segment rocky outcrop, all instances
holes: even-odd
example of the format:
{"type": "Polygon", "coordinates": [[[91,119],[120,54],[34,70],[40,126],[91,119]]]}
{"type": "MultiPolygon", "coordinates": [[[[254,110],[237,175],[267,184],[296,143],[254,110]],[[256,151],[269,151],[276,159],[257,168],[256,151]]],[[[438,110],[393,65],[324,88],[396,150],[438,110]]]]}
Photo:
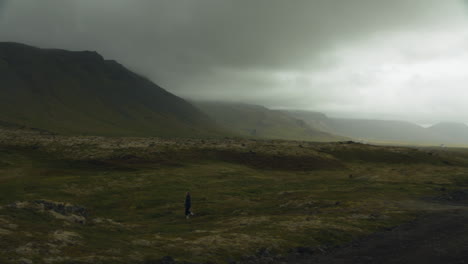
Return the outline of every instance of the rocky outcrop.
{"type": "Polygon", "coordinates": [[[74,214],[77,215],[84,217],[88,217],[88,212],[86,208],[76,205],[61,202],[57,202],[45,200],[37,200],[33,203],[43,206],[45,210],[50,210],[54,211],[63,215],[70,215],[74,214]]]}
{"type": "Polygon", "coordinates": [[[41,212],[46,212],[50,214],[55,218],[64,220],[69,222],[81,224],[85,224],[87,219],[89,215],[87,209],[81,206],[71,204],[62,202],[58,202],[46,200],[36,200],[31,202],[28,201],[24,202],[16,202],[9,205],[7,207],[18,209],[26,209],[33,210],[41,212]]]}

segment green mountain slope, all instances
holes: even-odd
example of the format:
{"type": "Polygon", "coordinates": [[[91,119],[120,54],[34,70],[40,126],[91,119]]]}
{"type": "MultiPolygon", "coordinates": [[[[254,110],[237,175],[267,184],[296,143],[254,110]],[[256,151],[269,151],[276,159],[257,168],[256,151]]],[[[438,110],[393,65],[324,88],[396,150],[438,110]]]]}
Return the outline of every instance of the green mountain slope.
{"type": "Polygon", "coordinates": [[[312,128],[303,121],[292,117],[286,114],[281,111],[271,110],[262,106],[236,103],[212,102],[195,102],[196,106],[214,120],[221,126],[229,130],[242,135],[253,137],[273,139],[299,140],[322,141],[331,141],[346,140],[346,138],[337,136],[312,128]]]}
{"type": "Polygon", "coordinates": [[[130,71],[115,61],[105,60],[96,52],[75,52],[51,49],[41,49],[17,43],[0,43],[0,121],[25,126],[39,128],[61,133],[70,134],[120,135],[125,136],[197,136],[216,135],[220,131],[209,118],[189,103],[159,87],[147,79],[130,71]]]}

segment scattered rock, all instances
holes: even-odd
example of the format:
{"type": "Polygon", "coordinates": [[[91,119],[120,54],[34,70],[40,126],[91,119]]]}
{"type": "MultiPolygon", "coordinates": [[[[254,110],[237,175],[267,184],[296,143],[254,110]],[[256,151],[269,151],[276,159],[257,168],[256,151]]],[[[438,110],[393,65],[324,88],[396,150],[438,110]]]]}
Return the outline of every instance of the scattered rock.
{"type": "Polygon", "coordinates": [[[12,233],[11,231],[4,229],[0,228],[0,235],[8,235],[12,233]]]}
{"type": "Polygon", "coordinates": [[[47,243],[48,248],[48,252],[51,254],[57,255],[60,254],[61,250],[58,248],[62,247],[56,244],[51,243],[47,243]]]}
{"type": "Polygon", "coordinates": [[[133,245],[140,246],[150,247],[153,243],[153,242],[147,240],[141,239],[137,239],[139,240],[135,240],[131,242],[133,245]]]}
{"type": "Polygon", "coordinates": [[[24,201],[18,201],[8,205],[9,208],[20,209],[26,209],[33,210],[41,212],[46,212],[50,213],[53,217],[73,223],[85,224],[88,213],[86,208],[79,206],[67,203],[44,200],[36,200],[32,202],[24,201]]]}
{"type": "Polygon", "coordinates": [[[34,243],[30,242],[26,244],[17,248],[15,251],[18,254],[23,256],[26,255],[31,255],[36,254],[38,253],[38,249],[36,247],[34,243]]]}
{"type": "Polygon", "coordinates": [[[65,220],[65,221],[73,223],[84,224],[86,223],[86,218],[85,218],[82,216],[71,214],[73,215],[65,215],[58,213],[54,211],[49,211],[50,214],[57,219],[65,220]]]}
{"type": "Polygon", "coordinates": [[[45,210],[51,210],[63,215],[72,215],[70,214],[78,215],[84,217],[88,217],[88,211],[83,207],[66,203],[58,202],[43,200],[37,200],[33,202],[39,205],[43,205],[45,210]]]}
{"type": "Polygon", "coordinates": [[[18,261],[19,264],[33,264],[33,261],[29,259],[25,258],[20,258],[18,261]]]}
{"type": "Polygon", "coordinates": [[[121,227],[128,227],[128,226],[121,223],[117,222],[112,219],[108,219],[97,217],[99,218],[95,218],[91,221],[96,224],[112,226],[121,227]]]}
{"type": "Polygon", "coordinates": [[[78,240],[82,237],[81,236],[74,232],[61,230],[56,230],[52,235],[53,241],[61,243],[63,245],[74,245],[78,244],[78,240]]]}
{"type": "Polygon", "coordinates": [[[6,225],[7,228],[12,229],[14,230],[18,228],[18,225],[16,224],[12,224],[10,223],[6,225]]]}
{"type": "Polygon", "coordinates": [[[15,202],[11,204],[7,205],[7,207],[15,209],[24,209],[30,207],[30,203],[28,202],[24,202],[18,201],[16,202],[15,202]]]}
{"type": "Polygon", "coordinates": [[[51,257],[45,258],[43,259],[45,263],[52,263],[50,264],[55,263],[59,262],[59,263],[63,262],[67,260],[69,260],[69,258],[65,257],[57,256],[55,257],[51,257]]]}
{"type": "Polygon", "coordinates": [[[98,217],[96,218],[95,218],[91,221],[93,221],[93,223],[97,224],[101,224],[106,222],[106,219],[98,217]]]}

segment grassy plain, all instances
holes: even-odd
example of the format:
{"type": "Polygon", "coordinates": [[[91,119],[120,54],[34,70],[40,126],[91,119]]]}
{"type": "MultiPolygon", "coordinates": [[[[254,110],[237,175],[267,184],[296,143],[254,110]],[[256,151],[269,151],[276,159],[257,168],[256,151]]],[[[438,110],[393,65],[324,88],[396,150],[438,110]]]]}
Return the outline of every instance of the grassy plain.
{"type": "Polygon", "coordinates": [[[432,206],[425,198],[444,195],[452,190],[468,187],[468,151],[461,149],[382,147],[347,142],[337,143],[313,143],[309,142],[235,139],[231,138],[207,140],[188,139],[70,137],[46,134],[33,131],[0,130],[0,263],[16,263],[21,259],[41,263],[151,263],[168,255],[179,261],[223,263],[254,255],[265,249],[275,255],[289,254],[302,246],[314,250],[323,250],[412,219],[432,206]],[[74,214],[39,206],[42,200],[87,208],[84,223],[77,221],[74,214]],[[183,214],[183,201],[186,190],[192,192],[195,216],[187,221],[183,214]]]}

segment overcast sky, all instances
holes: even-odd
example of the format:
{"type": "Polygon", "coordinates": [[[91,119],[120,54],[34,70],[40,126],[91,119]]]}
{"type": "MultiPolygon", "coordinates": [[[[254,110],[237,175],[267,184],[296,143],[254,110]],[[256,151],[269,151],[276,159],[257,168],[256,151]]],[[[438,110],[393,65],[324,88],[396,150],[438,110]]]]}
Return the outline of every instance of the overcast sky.
{"type": "Polygon", "coordinates": [[[468,122],[468,2],[460,0],[189,0],[0,0],[0,41],[14,41],[45,47],[79,50],[96,50],[108,59],[115,59],[132,69],[148,77],[164,88],[182,97],[198,99],[239,101],[260,104],[275,108],[310,109],[337,116],[410,120],[419,123],[434,123],[440,121],[468,122]]]}

